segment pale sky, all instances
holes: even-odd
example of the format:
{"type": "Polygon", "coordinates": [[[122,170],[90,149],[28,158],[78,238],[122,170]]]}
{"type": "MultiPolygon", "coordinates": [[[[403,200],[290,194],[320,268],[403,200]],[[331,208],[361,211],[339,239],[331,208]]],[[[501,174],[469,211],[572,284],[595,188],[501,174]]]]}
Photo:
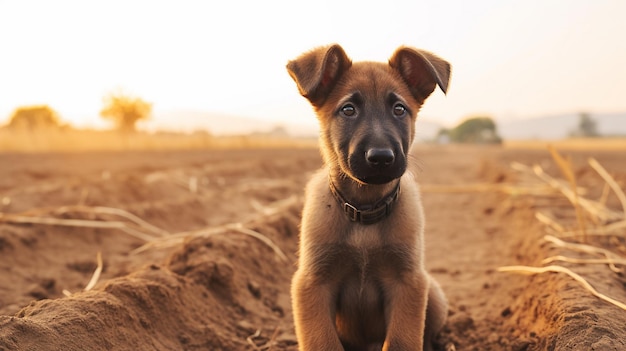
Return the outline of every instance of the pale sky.
{"type": "Polygon", "coordinates": [[[448,60],[454,66],[448,96],[436,91],[427,101],[420,116],[449,125],[469,116],[485,114],[498,118],[517,118],[576,112],[626,112],[626,0],[424,1],[343,1],[339,0],[303,1],[147,1],[117,0],[98,1],[0,0],[0,124],[5,123],[14,109],[23,105],[48,104],[65,120],[76,126],[106,126],[98,115],[104,95],[116,89],[122,89],[153,103],[155,114],[181,109],[205,111],[267,120],[273,123],[283,121],[314,120],[312,111],[285,70],[286,61],[315,46],[340,43],[352,59],[386,61],[398,45],[408,45],[429,50],[448,60]]]}

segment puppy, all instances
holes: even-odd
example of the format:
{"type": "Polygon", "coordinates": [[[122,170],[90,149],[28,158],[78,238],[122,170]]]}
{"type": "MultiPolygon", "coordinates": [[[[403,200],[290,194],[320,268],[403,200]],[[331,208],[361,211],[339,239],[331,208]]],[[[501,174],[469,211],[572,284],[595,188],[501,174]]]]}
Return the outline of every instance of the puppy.
{"type": "Polygon", "coordinates": [[[352,62],[339,44],[314,49],[289,62],[286,68],[296,83],[300,93],[312,104],[320,123],[320,145],[325,167],[312,177],[306,188],[300,237],[298,269],[293,278],[291,290],[295,325],[300,351],[368,350],[402,351],[411,350],[432,350],[432,341],[444,324],[447,313],[447,302],[439,286],[424,269],[423,214],[418,187],[411,172],[407,170],[409,159],[407,154],[414,138],[416,115],[425,100],[438,85],[446,93],[450,74],[450,64],[428,52],[407,47],[397,49],[387,64],[374,62],[352,62]]]}

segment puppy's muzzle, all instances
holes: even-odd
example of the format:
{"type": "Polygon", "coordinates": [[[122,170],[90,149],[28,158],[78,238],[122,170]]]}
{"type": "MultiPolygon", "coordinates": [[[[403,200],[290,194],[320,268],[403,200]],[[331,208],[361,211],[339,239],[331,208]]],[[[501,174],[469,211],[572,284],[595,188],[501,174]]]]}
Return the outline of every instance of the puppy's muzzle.
{"type": "Polygon", "coordinates": [[[392,149],[384,148],[371,148],[366,151],[365,158],[368,166],[375,169],[380,170],[390,167],[394,163],[395,159],[395,154],[392,149]]]}
{"type": "Polygon", "coordinates": [[[348,164],[350,174],[355,178],[366,184],[384,184],[400,177],[404,173],[406,166],[402,152],[396,148],[384,146],[373,146],[369,147],[361,147],[359,152],[355,152],[350,155],[348,164]]]}

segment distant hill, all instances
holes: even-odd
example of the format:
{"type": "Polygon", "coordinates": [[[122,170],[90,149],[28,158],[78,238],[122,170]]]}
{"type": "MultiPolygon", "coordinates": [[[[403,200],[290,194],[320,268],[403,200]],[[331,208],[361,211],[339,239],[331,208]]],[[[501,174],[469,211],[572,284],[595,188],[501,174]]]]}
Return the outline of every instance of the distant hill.
{"type": "MultiPolygon", "coordinates": [[[[513,120],[497,120],[498,132],[502,138],[506,140],[535,139],[560,139],[568,137],[572,131],[578,130],[579,114],[564,114],[562,115],[513,120]]],[[[596,114],[590,113],[590,117],[596,122],[598,133],[603,136],[626,136],[626,112],[620,113],[612,113],[596,114]]]]}
{"type": "MultiPolygon", "coordinates": [[[[179,110],[156,113],[151,119],[141,123],[141,128],[151,131],[162,130],[181,132],[190,132],[202,130],[207,131],[214,135],[268,134],[278,130],[284,130],[288,135],[296,137],[317,137],[319,128],[316,119],[303,119],[297,123],[288,123],[272,121],[265,121],[257,119],[203,111],[189,110],[179,110]]],[[[417,123],[416,130],[416,140],[421,141],[428,141],[434,139],[442,125],[432,121],[419,118],[417,123]]]]}
{"type": "Polygon", "coordinates": [[[292,136],[301,137],[317,136],[317,127],[315,119],[308,124],[306,120],[301,123],[286,123],[274,121],[265,121],[257,119],[203,111],[191,110],[179,110],[157,113],[149,120],[141,123],[141,128],[152,131],[159,130],[166,130],[180,132],[207,131],[216,136],[231,135],[256,134],[263,134],[270,133],[278,128],[282,129],[292,136]]]}

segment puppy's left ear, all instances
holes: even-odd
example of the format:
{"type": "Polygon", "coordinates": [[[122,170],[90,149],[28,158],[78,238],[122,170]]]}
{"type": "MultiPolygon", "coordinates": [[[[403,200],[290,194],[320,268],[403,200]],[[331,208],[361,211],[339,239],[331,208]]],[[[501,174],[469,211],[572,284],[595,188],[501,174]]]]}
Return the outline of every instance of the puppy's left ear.
{"type": "Polygon", "coordinates": [[[419,102],[423,102],[434,90],[437,84],[445,94],[447,91],[451,69],[450,64],[446,61],[427,51],[405,47],[399,47],[389,60],[389,65],[393,68],[398,71],[413,95],[419,102]]]}

